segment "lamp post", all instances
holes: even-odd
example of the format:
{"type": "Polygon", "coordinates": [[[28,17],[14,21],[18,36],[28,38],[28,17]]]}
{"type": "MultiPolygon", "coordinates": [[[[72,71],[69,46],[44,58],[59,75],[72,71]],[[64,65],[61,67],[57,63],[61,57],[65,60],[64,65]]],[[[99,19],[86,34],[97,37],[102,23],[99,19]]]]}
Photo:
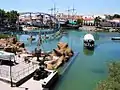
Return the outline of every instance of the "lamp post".
{"type": "Polygon", "coordinates": [[[39,57],[41,56],[41,51],[40,46],[42,43],[41,35],[39,31],[39,36],[37,46],[37,48],[35,48],[35,53],[37,57],[37,61],[39,61],[39,57]]]}
{"type": "Polygon", "coordinates": [[[12,71],[11,60],[11,54],[10,56],[10,77],[11,87],[13,87],[12,76],[12,71]]]}

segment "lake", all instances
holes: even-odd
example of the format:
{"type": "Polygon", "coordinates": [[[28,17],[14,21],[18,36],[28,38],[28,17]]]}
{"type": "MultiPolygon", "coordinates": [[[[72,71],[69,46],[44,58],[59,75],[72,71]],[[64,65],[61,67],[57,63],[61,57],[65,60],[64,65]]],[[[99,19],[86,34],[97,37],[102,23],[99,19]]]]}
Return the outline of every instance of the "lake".
{"type": "MultiPolygon", "coordinates": [[[[56,48],[56,44],[61,41],[62,42],[67,42],[72,49],[77,52],[79,52],[79,54],[72,64],[67,70],[61,77],[56,84],[55,89],[56,90],[95,90],[96,86],[99,81],[99,80],[103,80],[107,77],[108,67],[108,63],[113,61],[117,61],[120,60],[120,41],[113,41],[112,42],[111,37],[116,36],[120,36],[120,34],[115,32],[116,33],[100,32],[89,32],[92,33],[94,36],[96,41],[95,42],[95,49],[92,51],[87,50],[83,48],[83,38],[86,33],[89,33],[86,31],[80,31],[70,30],[66,30],[67,34],[63,35],[61,38],[50,41],[44,42],[42,46],[41,47],[43,51],[50,51],[55,48],[56,48]]],[[[36,47],[37,43],[37,39],[31,43],[26,39],[30,36],[24,35],[22,35],[18,37],[20,41],[24,42],[28,50],[33,51],[36,47]]],[[[33,36],[37,38],[39,37],[35,36],[33,36]]]]}

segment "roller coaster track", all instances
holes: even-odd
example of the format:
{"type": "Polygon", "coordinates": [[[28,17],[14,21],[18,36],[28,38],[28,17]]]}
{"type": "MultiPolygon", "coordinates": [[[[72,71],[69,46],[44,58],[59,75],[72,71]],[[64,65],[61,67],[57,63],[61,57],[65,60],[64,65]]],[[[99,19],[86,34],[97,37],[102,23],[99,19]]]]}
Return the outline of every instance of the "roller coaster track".
{"type": "MultiPolygon", "coordinates": [[[[49,14],[40,12],[22,12],[24,13],[20,13],[20,15],[29,14],[37,14],[46,15],[52,18],[56,21],[56,25],[54,29],[52,30],[40,30],[41,35],[47,34],[45,35],[50,34],[54,34],[59,31],[60,31],[60,24],[58,20],[59,19],[57,19],[53,16],[49,14]]],[[[22,35],[20,34],[33,35],[38,35],[38,32],[22,31],[0,31],[1,33],[10,34],[19,34],[22,35]]]]}

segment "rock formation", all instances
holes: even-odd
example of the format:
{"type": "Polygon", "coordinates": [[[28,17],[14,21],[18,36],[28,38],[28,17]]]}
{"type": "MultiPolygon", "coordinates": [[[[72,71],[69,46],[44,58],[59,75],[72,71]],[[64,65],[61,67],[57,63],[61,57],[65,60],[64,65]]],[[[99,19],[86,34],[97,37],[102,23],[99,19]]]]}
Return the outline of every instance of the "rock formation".
{"type": "Polygon", "coordinates": [[[0,45],[3,46],[4,50],[4,51],[9,52],[15,53],[18,52],[25,52],[26,50],[25,51],[25,47],[24,43],[22,43],[18,41],[17,40],[15,37],[11,37],[13,38],[8,38],[3,40],[2,38],[0,41],[0,45]]]}
{"type": "Polygon", "coordinates": [[[69,48],[67,43],[59,42],[56,49],[53,49],[53,51],[51,55],[52,58],[51,59],[53,60],[47,61],[44,63],[47,65],[47,69],[56,69],[65,62],[69,60],[70,58],[71,57],[72,57],[74,53],[73,52],[71,48],[69,48]],[[55,60],[54,58],[55,56],[55,60]]]}

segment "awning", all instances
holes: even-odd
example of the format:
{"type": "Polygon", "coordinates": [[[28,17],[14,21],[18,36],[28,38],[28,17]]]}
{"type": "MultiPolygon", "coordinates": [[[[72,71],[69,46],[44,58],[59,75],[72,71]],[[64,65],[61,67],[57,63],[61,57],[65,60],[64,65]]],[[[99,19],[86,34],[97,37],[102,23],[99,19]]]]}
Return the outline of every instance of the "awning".
{"type": "Polygon", "coordinates": [[[94,41],[95,40],[92,34],[87,34],[84,36],[84,40],[93,40],[94,41]]]}
{"type": "Polygon", "coordinates": [[[3,51],[0,51],[0,59],[3,60],[11,60],[9,59],[13,60],[15,56],[15,55],[16,54],[3,51]]]}

